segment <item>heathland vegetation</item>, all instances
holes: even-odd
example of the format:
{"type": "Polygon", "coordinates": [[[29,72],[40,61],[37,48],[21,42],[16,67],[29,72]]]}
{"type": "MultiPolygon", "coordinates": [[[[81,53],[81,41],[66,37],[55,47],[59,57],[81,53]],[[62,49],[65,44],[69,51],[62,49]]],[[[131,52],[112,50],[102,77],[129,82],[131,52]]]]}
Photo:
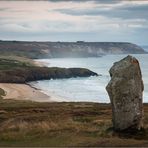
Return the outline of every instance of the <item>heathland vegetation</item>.
{"type": "Polygon", "coordinates": [[[128,131],[123,133],[113,132],[112,127],[112,123],[111,107],[109,104],[89,103],[82,103],[84,102],[76,103],[73,102],[69,103],[53,103],[40,103],[28,101],[21,101],[7,100],[1,99],[0,102],[0,146],[148,146],[148,104],[144,104],[145,116],[144,122],[145,126],[145,129],[138,132],[136,131],[128,131]]]}

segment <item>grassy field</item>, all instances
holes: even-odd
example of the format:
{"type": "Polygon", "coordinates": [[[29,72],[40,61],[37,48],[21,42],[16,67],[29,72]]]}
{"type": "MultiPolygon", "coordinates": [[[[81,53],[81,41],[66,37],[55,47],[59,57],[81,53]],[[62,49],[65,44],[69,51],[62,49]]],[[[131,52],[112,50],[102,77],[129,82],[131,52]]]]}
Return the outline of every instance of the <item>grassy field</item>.
{"type": "MultiPolygon", "coordinates": [[[[35,66],[35,64],[34,60],[28,58],[16,56],[14,55],[15,56],[10,56],[0,55],[0,68],[3,68],[1,66],[5,65],[9,65],[9,64],[13,66],[14,68],[14,64],[16,66],[35,66]]],[[[11,68],[13,67],[8,67],[11,68]]]]}
{"type": "Polygon", "coordinates": [[[33,66],[29,64],[31,63],[28,63],[16,60],[10,59],[1,59],[0,57],[0,70],[8,70],[9,69],[10,70],[16,68],[25,67],[23,68],[28,67],[30,67],[33,66]]]}
{"type": "Polygon", "coordinates": [[[145,120],[144,118],[145,129],[141,131],[137,132],[127,133],[119,133],[113,132],[112,128],[111,115],[111,109],[110,104],[88,103],[81,102],[81,103],[47,103],[40,103],[27,101],[23,101],[5,100],[1,99],[0,102],[0,146],[62,146],[148,146],[148,104],[144,104],[145,114],[145,120]]]}

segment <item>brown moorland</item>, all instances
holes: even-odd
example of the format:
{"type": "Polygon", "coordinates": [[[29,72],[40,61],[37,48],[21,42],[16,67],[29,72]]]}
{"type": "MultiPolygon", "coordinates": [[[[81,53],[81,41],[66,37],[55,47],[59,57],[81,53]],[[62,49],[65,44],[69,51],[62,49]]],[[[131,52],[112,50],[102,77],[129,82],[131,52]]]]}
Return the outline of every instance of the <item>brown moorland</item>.
{"type": "Polygon", "coordinates": [[[81,102],[77,103],[71,102],[67,102],[55,103],[57,102],[49,103],[40,103],[28,101],[23,101],[7,100],[1,99],[0,102],[0,146],[4,147],[5,146],[140,146],[148,146],[148,104],[144,104],[144,109],[145,113],[144,124],[145,129],[138,131],[128,131],[121,133],[113,132],[111,118],[112,120],[111,112],[111,108],[110,104],[93,103],[81,102]]]}

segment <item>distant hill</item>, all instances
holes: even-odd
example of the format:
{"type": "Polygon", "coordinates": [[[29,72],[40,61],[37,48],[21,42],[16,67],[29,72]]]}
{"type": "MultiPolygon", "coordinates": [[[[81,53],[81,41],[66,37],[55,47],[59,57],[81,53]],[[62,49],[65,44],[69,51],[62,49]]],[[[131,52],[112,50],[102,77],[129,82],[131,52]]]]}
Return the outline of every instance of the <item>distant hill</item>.
{"type": "Polygon", "coordinates": [[[35,42],[17,41],[0,41],[0,55],[9,55],[9,56],[13,55],[25,57],[30,58],[54,58],[73,57],[98,57],[107,54],[140,54],[147,53],[144,49],[134,44],[125,42],[85,42],[81,41],[73,42],[35,42]]]}
{"type": "Polygon", "coordinates": [[[148,52],[148,45],[144,45],[142,46],[141,46],[144,50],[148,52]]]}

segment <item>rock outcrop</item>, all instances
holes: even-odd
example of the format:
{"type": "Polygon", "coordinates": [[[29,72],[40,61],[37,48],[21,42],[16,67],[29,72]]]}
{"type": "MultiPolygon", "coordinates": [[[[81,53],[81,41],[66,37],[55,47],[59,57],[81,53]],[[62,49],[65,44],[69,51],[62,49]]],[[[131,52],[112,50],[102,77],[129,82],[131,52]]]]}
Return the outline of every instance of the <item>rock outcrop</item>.
{"type": "Polygon", "coordinates": [[[66,68],[50,67],[52,68],[44,67],[19,67],[8,70],[0,70],[0,83],[25,83],[31,81],[43,80],[48,79],[52,79],[67,78],[78,77],[82,77],[97,76],[98,74],[89,70],[90,69],[80,68],[66,68]]]}
{"type": "Polygon", "coordinates": [[[114,129],[120,131],[128,129],[135,129],[137,130],[142,128],[143,124],[142,122],[143,118],[143,103],[142,105],[143,99],[143,92],[144,88],[142,78],[140,67],[139,63],[137,59],[131,56],[128,56],[118,62],[114,63],[109,72],[110,72],[111,79],[106,88],[109,95],[112,107],[112,117],[114,129]]]}

